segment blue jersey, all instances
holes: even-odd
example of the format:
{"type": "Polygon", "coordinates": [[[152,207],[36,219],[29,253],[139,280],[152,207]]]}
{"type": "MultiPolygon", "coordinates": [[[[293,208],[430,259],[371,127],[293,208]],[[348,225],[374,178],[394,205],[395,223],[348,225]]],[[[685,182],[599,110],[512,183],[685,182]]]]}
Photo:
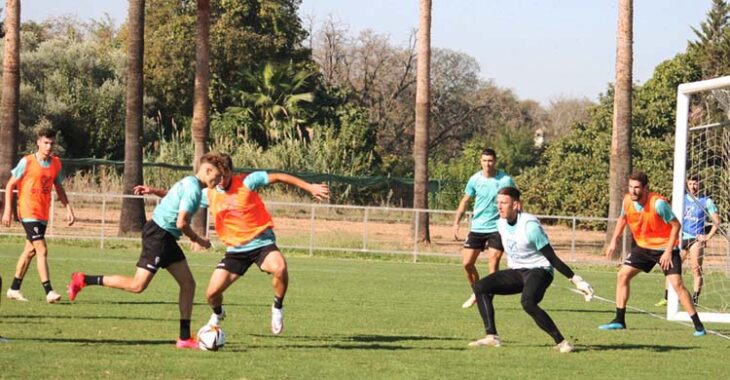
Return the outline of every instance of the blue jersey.
{"type": "Polygon", "coordinates": [[[202,186],[199,180],[194,176],[188,176],[177,182],[172,187],[154,210],[152,219],[158,226],[166,230],[177,239],[181,238],[182,233],[177,227],[177,219],[180,211],[184,211],[191,215],[197,211],[200,206],[202,197],[202,186]]]}
{"type": "Polygon", "coordinates": [[[704,234],[705,221],[708,215],[715,214],[718,212],[716,206],[710,197],[700,197],[694,198],[687,194],[685,194],[684,201],[684,206],[682,226],[682,239],[686,240],[694,238],[698,235],[704,234]]]}
{"type": "Polygon", "coordinates": [[[499,217],[496,201],[496,197],[500,189],[507,187],[514,187],[515,185],[511,177],[499,169],[494,177],[485,177],[482,171],[476,173],[471,177],[467,183],[464,193],[471,197],[475,197],[474,206],[471,223],[471,232],[488,233],[497,231],[497,221],[499,217]]]}

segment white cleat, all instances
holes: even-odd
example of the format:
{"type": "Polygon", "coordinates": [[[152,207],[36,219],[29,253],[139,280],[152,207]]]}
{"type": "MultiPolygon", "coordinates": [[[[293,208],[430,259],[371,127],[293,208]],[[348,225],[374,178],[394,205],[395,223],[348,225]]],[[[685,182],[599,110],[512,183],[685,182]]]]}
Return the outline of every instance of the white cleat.
{"type": "Polygon", "coordinates": [[[53,290],[51,290],[46,296],[46,301],[49,303],[55,303],[61,300],[61,295],[56,292],[53,290]]]}
{"type": "Polygon", "coordinates": [[[18,290],[8,289],[6,295],[8,299],[25,302],[29,301],[28,300],[28,299],[24,297],[22,293],[18,290]]]}
{"type": "Polygon", "coordinates": [[[475,341],[470,342],[469,345],[471,347],[485,347],[489,346],[496,347],[500,347],[501,343],[500,339],[498,335],[487,335],[486,337],[475,341]]]}
{"type": "Polygon", "coordinates": [[[207,325],[214,326],[219,326],[221,321],[225,320],[226,314],[224,309],[221,314],[212,313],[207,325]]]}
{"type": "Polygon", "coordinates": [[[6,343],[10,342],[10,339],[2,337],[1,335],[0,338],[0,343],[6,343]]]}
{"type": "Polygon", "coordinates": [[[476,298],[474,294],[471,294],[469,298],[462,304],[462,308],[466,309],[471,307],[476,304],[476,298]]]}
{"type": "Polygon", "coordinates": [[[271,311],[272,311],[271,322],[271,330],[272,334],[277,335],[281,334],[283,330],[283,315],[284,313],[283,308],[279,309],[272,306],[271,311]]]}
{"type": "Polygon", "coordinates": [[[561,353],[567,353],[571,352],[574,348],[567,340],[564,340],[558,344],[554,347],[557,350],[561,353]]]}

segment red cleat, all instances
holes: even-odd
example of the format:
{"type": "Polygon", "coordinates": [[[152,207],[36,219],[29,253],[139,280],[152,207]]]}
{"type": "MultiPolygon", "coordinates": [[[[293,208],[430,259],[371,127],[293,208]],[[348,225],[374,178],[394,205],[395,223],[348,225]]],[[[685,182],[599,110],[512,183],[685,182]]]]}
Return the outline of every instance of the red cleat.
{"type": "Polygon", "coordinates": [[[176,343],[176,348],[185,349],[198,349],[198,343],[193,337],[184,340],[182,339],[178,339],[176,343]]]}
{"type": "Polygon", "coordinates": [[[86,286],[84,273],[78,272],[74,272],[71,276],[71,281],[68,285],[67,292],[69,296],[69,300],[74,301],[81,290],[86,286]]]}

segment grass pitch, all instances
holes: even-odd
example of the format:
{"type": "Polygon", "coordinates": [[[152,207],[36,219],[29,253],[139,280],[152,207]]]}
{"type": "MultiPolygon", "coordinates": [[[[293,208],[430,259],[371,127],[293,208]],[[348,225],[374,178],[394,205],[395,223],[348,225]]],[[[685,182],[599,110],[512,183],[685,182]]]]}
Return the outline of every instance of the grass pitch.
{"type": "MultiPolygon", "coordinates": [[[[718,378],[727,377],[726,359],[730,340],[714,335],[694,339],[691,327],[635,311],[627,312],[628,331],[598,331],[597,326],[613,318],[614,305],[604,301],[587,302],[570,290],[571,284],[558,273],[542,304],[577,351],[562,355],[552,349],[553,342],[521,309],[518,296],[498,296],[495,300],[497,325],[504,345],[499,348],[468,348],[468,341],[484,336],[477,310],[459,308],[470,292],[458,263],[423,263],[302,256],[288,252],[291,286],[285,302],[285,328],[282,336],[272,336],[268,329],[272,296],[269,277],[254,267],[225,293],[227,317],[222,326],[227,336],[226,346],[219,352],[184,351],[173,348],[178,331],[177,287],[170,275],[161,270],[145,292],[137,295],[99,287],[86,287],[74,303],[46,304],[34,265],[21,287],[29,302],[23,303],[4,299],[0,308],[0,334],[13,340],[0,345],[0,378],[245,378],[249,379],[316,378],[516,378],[718,378]]],[[[100,274],[133,274],[139,248],[122,248],[102,250],[50,242],[52,283],[60,293],[74,270],[100,274]]],[[[206,322],[211,311],[204,301],[204,291],[215,264],[221,256],[221,251],[206,254],[186,253],[198,285],[193,318],[193,331],[206,322]]],[[[662,276],[653,274],[636,277],[629,305],[663,316],[663,309],[652,306],[662,294],[662,276]]],[[[604,298],[613,299],[616,268],[574,267],[604,298]]],[[[0,272],[4,280],[3,298],[22,244],[5,238],[0,241],[0,272]]],[[[730,326],[708,324],[708,328],[730,336],[730,326]]]]}

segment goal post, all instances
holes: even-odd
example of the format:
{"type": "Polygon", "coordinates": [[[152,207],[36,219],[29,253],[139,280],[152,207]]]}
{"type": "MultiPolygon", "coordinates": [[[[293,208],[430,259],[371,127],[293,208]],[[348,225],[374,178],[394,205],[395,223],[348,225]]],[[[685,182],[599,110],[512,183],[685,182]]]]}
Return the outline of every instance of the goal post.
{"type": "MultiPolygon", "coordinates": [[[[702,81],[681,84],[677,91],[675,146],[673,171],[672,210],[684,225],[685,219],[685,205],[686,183],[688,175],[701,175],[701,183],[709,197],[716,200],[720,221],[720,225],[714,238],[705,249],[704,277],[705,283],[702,294],[708,294],[707,300],[712,304],[703,304],[702,298],[698,307],[699,316],[703,322],[730,323],[730,246],[728,233],[730,186],[730,116],[730,76],[726,76],[702,81]]],[[[681,311],[676,293],[669,287],[666,319],[689,321],[689,316],[686,311],[681,311]]],[[[693,286],[692,277],[687,276],[691,271],[690,264],[687,260],[683,265],[685,285],[691,293],[693,286]]]]}

